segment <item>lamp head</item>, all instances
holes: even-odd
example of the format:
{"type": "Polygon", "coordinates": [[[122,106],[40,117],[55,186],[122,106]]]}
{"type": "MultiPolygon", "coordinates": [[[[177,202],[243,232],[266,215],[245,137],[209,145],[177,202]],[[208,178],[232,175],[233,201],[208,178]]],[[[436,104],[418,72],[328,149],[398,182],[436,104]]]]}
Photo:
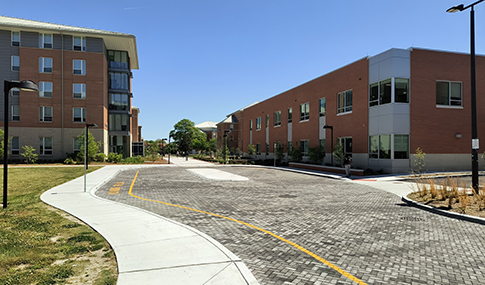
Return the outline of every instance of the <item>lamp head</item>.
{"type": "Polygon", "coordinates": [[[464,10],[464,6],[465,5],[461,4],[460,5],[449,8],[446,12],[450,13],[454,13],[459,11],[463,11],[464,10]]]}
{"type": "Polygon", "coordinates": [[[34,81],[29,80],[25,80],[20,82],[17,88],[23,91],[39,91],[38,88],[38,87],[34,81]]]}

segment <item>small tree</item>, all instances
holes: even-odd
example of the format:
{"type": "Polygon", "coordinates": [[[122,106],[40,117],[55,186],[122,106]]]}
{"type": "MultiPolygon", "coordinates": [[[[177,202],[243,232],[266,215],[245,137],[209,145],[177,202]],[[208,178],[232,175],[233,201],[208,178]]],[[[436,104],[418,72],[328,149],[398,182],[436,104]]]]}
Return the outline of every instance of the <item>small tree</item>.
{"type": "Polygon", "coordinates": [[[250,155],[254,155],[256,151],[255,146],[253,144],[249,144],[247,150],[248,154],[250,155]]]}
{"type": "MultiPolygon", "coordinates": [[[[91,162],[96,160],[96,155],[98,154],[101,147],[103,145],[101,141],[95,141],[94,137],[90,131],[88,131],[87,153],[87,161],[88,165],[91,162]]],[[[76,138],[78,138],[78,142],[80,146],[80,150],[78,154],[78,156],[79,160],[84,161],[84,156],[85,156],[84,152],[85,148],[84,131],[82,131],[82,133],[76,138]]]]}
{"type": "Polygon", "coordinates": [[[317,146],[319,147],[309,148],[309,161],[312,163],[318,164],[322,164],[325,156],[325,150],[323,146],[317,146]]]}
{"type": "Polygon", "coordinates": [[[159,149],[158,143],[159,142],[155,141],[151,143],[148,149],[148,155],[149,157],[153,162],[157,160],[158,159],[158,155],[159,149]]]}
{"type": "Polygon", "coordinates": [[[300,149],[301,148],[295,147],[291,150],[290,154],[291,158],[291,161],[297,162],[301,162],[303,158],[303,154],[300,149]]]}
{"type": "Polygon", "coordinates": [[[425,163],[425,156],[426,154],[419,146],[416,150],[415,157],[415,161],[414,163],[415,169],[418,173],[422,173],[424,171],[425,163]]]}
{"type": "Polygon", "coordinates": [[[277,141],[275,153],[278,164],[283,160],[287,147],[287,146],[278,142],[277,141]]]}
{"type": "Polygon", "coordinates": [[[343,145],[340,143],[338,143],[332,151],[333,156],[336,158],[337,162],[341,163],[339,164],[342,165],[343,165],[345,158],[345,154],[343,149],[343,145]]]}
{"type": "MultiPolygon", "coordinates": [[[[4,131],[2,130],[0,130],[0,157],[3,158],[4,154],[4,131]]],[[[9,138],[8,143],[9,146],[10,144],[11,138],[9,138]]],[[[11,153],[9,152],[8,152],[9,154],[11,153]]]]}
{"type": "Polygon", "coordinates": [[[22,152],[23,151],[21,155],[25,158],[25,162],[28,164],[32,164],[36,162],[38,158],[38,155],[34,153],[35,151],[35,149],[31,146],[23,146],[22,148],[22,152]]]}
{"type": "Polygon", "coordinates": [[[218,139],[214,138],[210,140],[209,139],[208,146],[208,151],[212,152],[210,153],[215,153],[217,150],[217,140],[218,139]]]}

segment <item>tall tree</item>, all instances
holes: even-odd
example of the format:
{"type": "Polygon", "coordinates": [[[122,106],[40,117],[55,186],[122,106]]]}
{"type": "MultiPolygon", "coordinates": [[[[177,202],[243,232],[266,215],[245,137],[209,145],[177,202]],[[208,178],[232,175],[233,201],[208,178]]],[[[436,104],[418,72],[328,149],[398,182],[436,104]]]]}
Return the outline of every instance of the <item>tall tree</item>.
{"type": "Polygon", "coordinates": [[[193,150],[193,143],[194,139],[201,140],[205,140],[207,135],[195,127],[195,123],[187,119],[183,119],[174,125],[174,130],[170,131],[170,135],[174,138],[174,142],[178,145],[178,149],[183,152],[193,150]]]}
{"type": "MultiPolygon", "coordinates": [[[[88,164],[96,159],[96,156],[100,151],[101,146],[103,145],[101,141],[95,141],[94,137],[90,131],[88,131],[87,152],[87,162],[88,164]]],[[[85,132],[83,130],[80,135],[77,137],[80,148],[80,150],[78,154],[79,159],[83,161],[84,161],[84,157],[85,139],[84,141],[85,135],[84,137],[85,132]]]]}

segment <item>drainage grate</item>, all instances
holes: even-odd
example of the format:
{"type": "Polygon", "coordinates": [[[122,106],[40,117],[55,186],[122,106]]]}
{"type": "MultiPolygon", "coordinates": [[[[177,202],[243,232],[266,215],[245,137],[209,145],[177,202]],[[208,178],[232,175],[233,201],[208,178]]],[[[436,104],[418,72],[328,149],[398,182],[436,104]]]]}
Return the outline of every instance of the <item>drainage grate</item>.
{"type": "Polygon", "coordinates": [[[399,219],[403,220],[408,221],[424,221],[424,219],[416,217],[402,217],[399,219]]]}
{"type": "Polygon", "coordinates": [[[283,195],[277,196],[280,198],[294,198],[299,197],[295,195],[285,194],[283,195]]]}

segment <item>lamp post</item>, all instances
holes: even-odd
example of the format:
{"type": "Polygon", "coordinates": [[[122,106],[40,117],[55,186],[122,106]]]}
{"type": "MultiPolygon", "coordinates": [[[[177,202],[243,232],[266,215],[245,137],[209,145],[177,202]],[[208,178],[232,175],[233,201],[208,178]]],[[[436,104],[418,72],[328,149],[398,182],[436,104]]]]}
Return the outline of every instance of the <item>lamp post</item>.
{"type": "Polygon", "coordinates": [[[475,30],[474,25],[474,6],[484,1],[485,0],[481,0],[476,2],[465,7],[463,4],[449,8],[446,12],[453,13],[471,8],[470,11],[470,56],[471,78],[471,108],[472,130],[472,188],[478,193],[479,189],[478,166],[478,158],[479,140],[477,134],[477,122],[476,99],[476,78],[475,55],[475,30]]]}
{"type": "Polygon", "coordinates": [[[4,154],[3,152],[4,160],[4,168],[3,191],[3,209],[7,208],[8,171],[8,133],[9,111],[9,93],[12,88],[17,88],[24,91],[38,91],[38,86],[33,81],[27,80],[23,80],[25,81],[18,82],[4,81],[4,154]]]}
{"type": "Polygon", "coordinates": [[[169,135],[169,144],[170,148],[169,146],[168,159],[168,164],[170,164],[170,160],[171,148],[170,143],[171,135],[169,135]]]}
{"type": "Polygon", "coordinates": [[[85,132],[84,149],[84,187],[84,192],[86,192],[86,172],[88,168],[87,160],[87,156],[88,134],[89,133],[88,130],[89,127],[97,127],[97,124],[86,124],[85,132]]]}
{"type": "Polygon", "coordinates": [[[333,126],[330,126],[326,124],[326,125],[323,126],[323,129],[330,129],[331,131],[331,164],[333,167],[333,152],[332,154],[333,148],[333,126]]]}
{"type": "MultiPolygon", "coordinates": [[[[164,144],[164,140],[166,143],[167,138],[162,138],[162,156],[164,156],[165,153],[164,152],[165,145],[164,144]]],[[[163,159],[163,157],[161,158],[163,159]]]]}
{"type": "Polygon", "coordinates": [[[226,154],[227,140],[227,136],[229,135],[226,135],[232,131],[233,130],[225,130],[224,133],[223,137],[224,143],[223,147],[224,159],[224,164],[226,164],[226,158],[227,152],[226,154]]]}

